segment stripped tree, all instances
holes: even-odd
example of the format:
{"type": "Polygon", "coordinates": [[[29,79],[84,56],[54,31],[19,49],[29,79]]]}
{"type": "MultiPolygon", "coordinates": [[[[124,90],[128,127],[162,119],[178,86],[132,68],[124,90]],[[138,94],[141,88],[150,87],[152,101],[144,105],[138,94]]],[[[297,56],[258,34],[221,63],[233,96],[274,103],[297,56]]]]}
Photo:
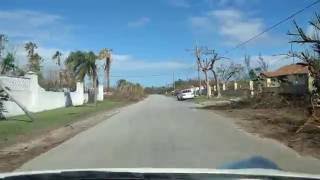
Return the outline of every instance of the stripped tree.
{"type": "Polygon", "coordinates": [[[227,83],[228,81],[232,79],[236,76],[241,74],[242,71],[243,73],[244,67],[240,64],[236,64],[232,62],[230,63],[224,63],[219,65],[216,69],[217,74],[219,78],[223,83],[227,83]]]}
{"type": "Polygon", "coordinates": [[[105,74],[105,78],[106,90],[109,91],[110,89],[110,77],[111,61],[111,51],[112,51],[111,49],[103,48],[99,53],[99,59],[101,59],[105,60],[104,70],[105,74]]]}
{"type": "Polygon", "coordinates": [[[54,55],[53,54],[52,59],[56,61],[56,63],[59,67],[59,85],[61,89],[63,74],[62,75],[61,63],[62,55],[63,55],[60,51],[56,51],[54,55]]]}
{"type": "Polygon", "coordinates": [[[307,34],[295,21],[293,22],[295,27],[295,32],[290,32],[287,34],[295,38],[290,43],[294,43],[310,45],[310,47],[314,53],[311,53],[307,50],[298,53],[292,52],[289,53],[289,56],[297,57],[301,60],[307,64],[310,75],[313,79],[313,84],[312,82],[313,88],[310,100],[312,108],[312,117],[307,122],[296,131],[299,132],[304,128],[306,124],[310,124],[316,120],[320,121],[316,114],[315,107],[320,107],[320,16],[317,14],[315,14],[315,19],[308,22],[312,31],[307,34]]]}
{"type": "Polygon", "coordinates": [[[289,56],[292,56],[297,57],[301,60],[307,64],[309,72],[310,72],[310,76],[313,77],[313,85],[314,89],[312,93],[313,96],[317,96],[311,100],[312,105],[317,105],[312,102],[313,101],[319,101],[320,93],[320,16],[316,14],[315,16],[316,16],[315,20],[309,22],[312,32],[307,34],[308,33],[305,33],[303,29],[294,21],[294,25],[296,30],[295,32],[291,32],[287,33],[295,38],[290,42],[294,43],[305,44],[309,44],[312,49],[315,53],[311,53],[307,50],[299,53],[291,52],[290,51],[289,56]]]}
{"type": "MultiPolygon", "coordinates": [[[[195,50],[195,54],[197,61],[197,65],[198,63],[199,67],[204,74],[205,76],[205,80],[207,91],[207,98],[210,98],[211,96],[211,92],[210,81],[208,76],[208,72],[212,72],[214,77],[217,88],[219,87],[219,83],[218,84],[219,81],[215,71],[214,68],[215,63],[219,60],[223,59],[225,57],[221,57],[214,51],[216,50],[211,50],[206,47],[198,48],[197,46],[195,50]]],[[[221,88],[219,88],[218,95],[219,96],[221,96],[220,89],[221,88]]]]}

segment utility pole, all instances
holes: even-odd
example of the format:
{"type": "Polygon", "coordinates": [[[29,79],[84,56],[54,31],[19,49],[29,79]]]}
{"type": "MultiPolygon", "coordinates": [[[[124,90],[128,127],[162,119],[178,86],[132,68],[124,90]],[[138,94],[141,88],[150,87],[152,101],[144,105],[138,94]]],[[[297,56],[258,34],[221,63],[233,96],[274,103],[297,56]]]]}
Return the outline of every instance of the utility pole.
{"type": "MultiPolygon", "coordinates": [[[[200,65],[197,59],[196,63],[197,61],[197,71],[198,75],[199,87],[199,95],[201,95],[201,86],[202,84],[200,74],[200,65]]],[[[196,48],[190,49],[185,50],[188,51],[192,51],[195,56],[197,54],[199,50],[197,46],[194,47],[196,48]]]]}
{"type": "Polygon", "coordinates": [[[173,71],[173,91],[175,91],[175,75],[173,71]]]}

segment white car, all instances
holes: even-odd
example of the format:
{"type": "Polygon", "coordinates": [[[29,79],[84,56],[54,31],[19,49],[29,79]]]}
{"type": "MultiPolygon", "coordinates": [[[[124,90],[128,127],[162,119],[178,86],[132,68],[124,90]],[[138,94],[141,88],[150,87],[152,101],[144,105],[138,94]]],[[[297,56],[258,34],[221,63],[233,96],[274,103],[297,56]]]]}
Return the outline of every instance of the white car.
{"type": "Polygon", "coordinates": [[[194,92],[190,89],[186,89],[181,91],[177,94],[177,99],[180,100],[191,99],[195,97],[194,92]]]}

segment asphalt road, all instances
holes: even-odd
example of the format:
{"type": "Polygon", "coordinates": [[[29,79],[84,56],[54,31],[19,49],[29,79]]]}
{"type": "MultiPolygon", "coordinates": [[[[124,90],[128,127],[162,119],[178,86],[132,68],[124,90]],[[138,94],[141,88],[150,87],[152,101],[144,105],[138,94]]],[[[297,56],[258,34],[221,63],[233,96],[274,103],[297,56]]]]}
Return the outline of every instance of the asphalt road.
{"type": "Polygon", "coordinates": [[[215,168],[227,163],[258,155],[272,160],[285,170],[312,173],[320,173],[320,161],[310,157],[301,157],[292,150],[273,140],[260,138],[254,135],[249,134],[240,129],[234,124],[233,120],[216,114],[212,111],[208,111],[197,109],[193,103],[187,102],[178,102],[173,98],[157,95],[152,95],[143,101],[121,109],[119,113],[103,122],[79,134],[58,146],[28,162],[22,166],[19,170],[40,170],[74,168],[139,168],[143,167],[164,168],[215,168]]]}

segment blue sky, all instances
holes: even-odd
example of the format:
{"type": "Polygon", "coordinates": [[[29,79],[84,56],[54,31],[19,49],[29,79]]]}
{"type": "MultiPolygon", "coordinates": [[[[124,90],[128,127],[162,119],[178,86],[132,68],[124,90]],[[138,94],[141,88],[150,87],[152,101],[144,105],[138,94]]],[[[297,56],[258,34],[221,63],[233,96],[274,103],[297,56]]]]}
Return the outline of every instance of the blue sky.
{"type": "MultiPolygon", "coordinates": [[[[2,0],[0,8],[0,32],[8,35],[10,42],[8,49],[16,52],[20,64],[24,64],[26,60],[22,44],[30,40],[36,42],[39,47],[39,52],[45,59],[44,65],[47,70],[56,68],[54,64],[50,58],[55,50],[62,50],[66,56],[70,51],[79,50],[91,50],[97,52],[102,48],[112,48],[114,52],[114,61],[112,67],[112,83],[120,78],[124,78],[147,85],[165,85],[172,82],[172,73],[174,72],[177,78],[190,78],[196,76],[194,59],[191,53],[185,50],[191,48],[196,44],[208,46],[223,54],[240,42],[246,40],[259,32],[312,2],[311,0],[271,0],[267,1],[259,0],[130,0],[50,0],[2,0]]],[[[239,62],[243,61],[244,54],[250,54],[254,58],[260,53],[269,61],[270,65],[274,68],[288,62],[272,55],[286,52],[290,49],[289,38],[286,34],[289,30],[293,30],[292,20],[290,20],[251,43],[226,55],[234,61],[239,62]]],[[[295,17],[299,24],[308,29],[307,21],[311,19],[315,12],[319,12],[320,6],[319,4],[295,17]]]]}

